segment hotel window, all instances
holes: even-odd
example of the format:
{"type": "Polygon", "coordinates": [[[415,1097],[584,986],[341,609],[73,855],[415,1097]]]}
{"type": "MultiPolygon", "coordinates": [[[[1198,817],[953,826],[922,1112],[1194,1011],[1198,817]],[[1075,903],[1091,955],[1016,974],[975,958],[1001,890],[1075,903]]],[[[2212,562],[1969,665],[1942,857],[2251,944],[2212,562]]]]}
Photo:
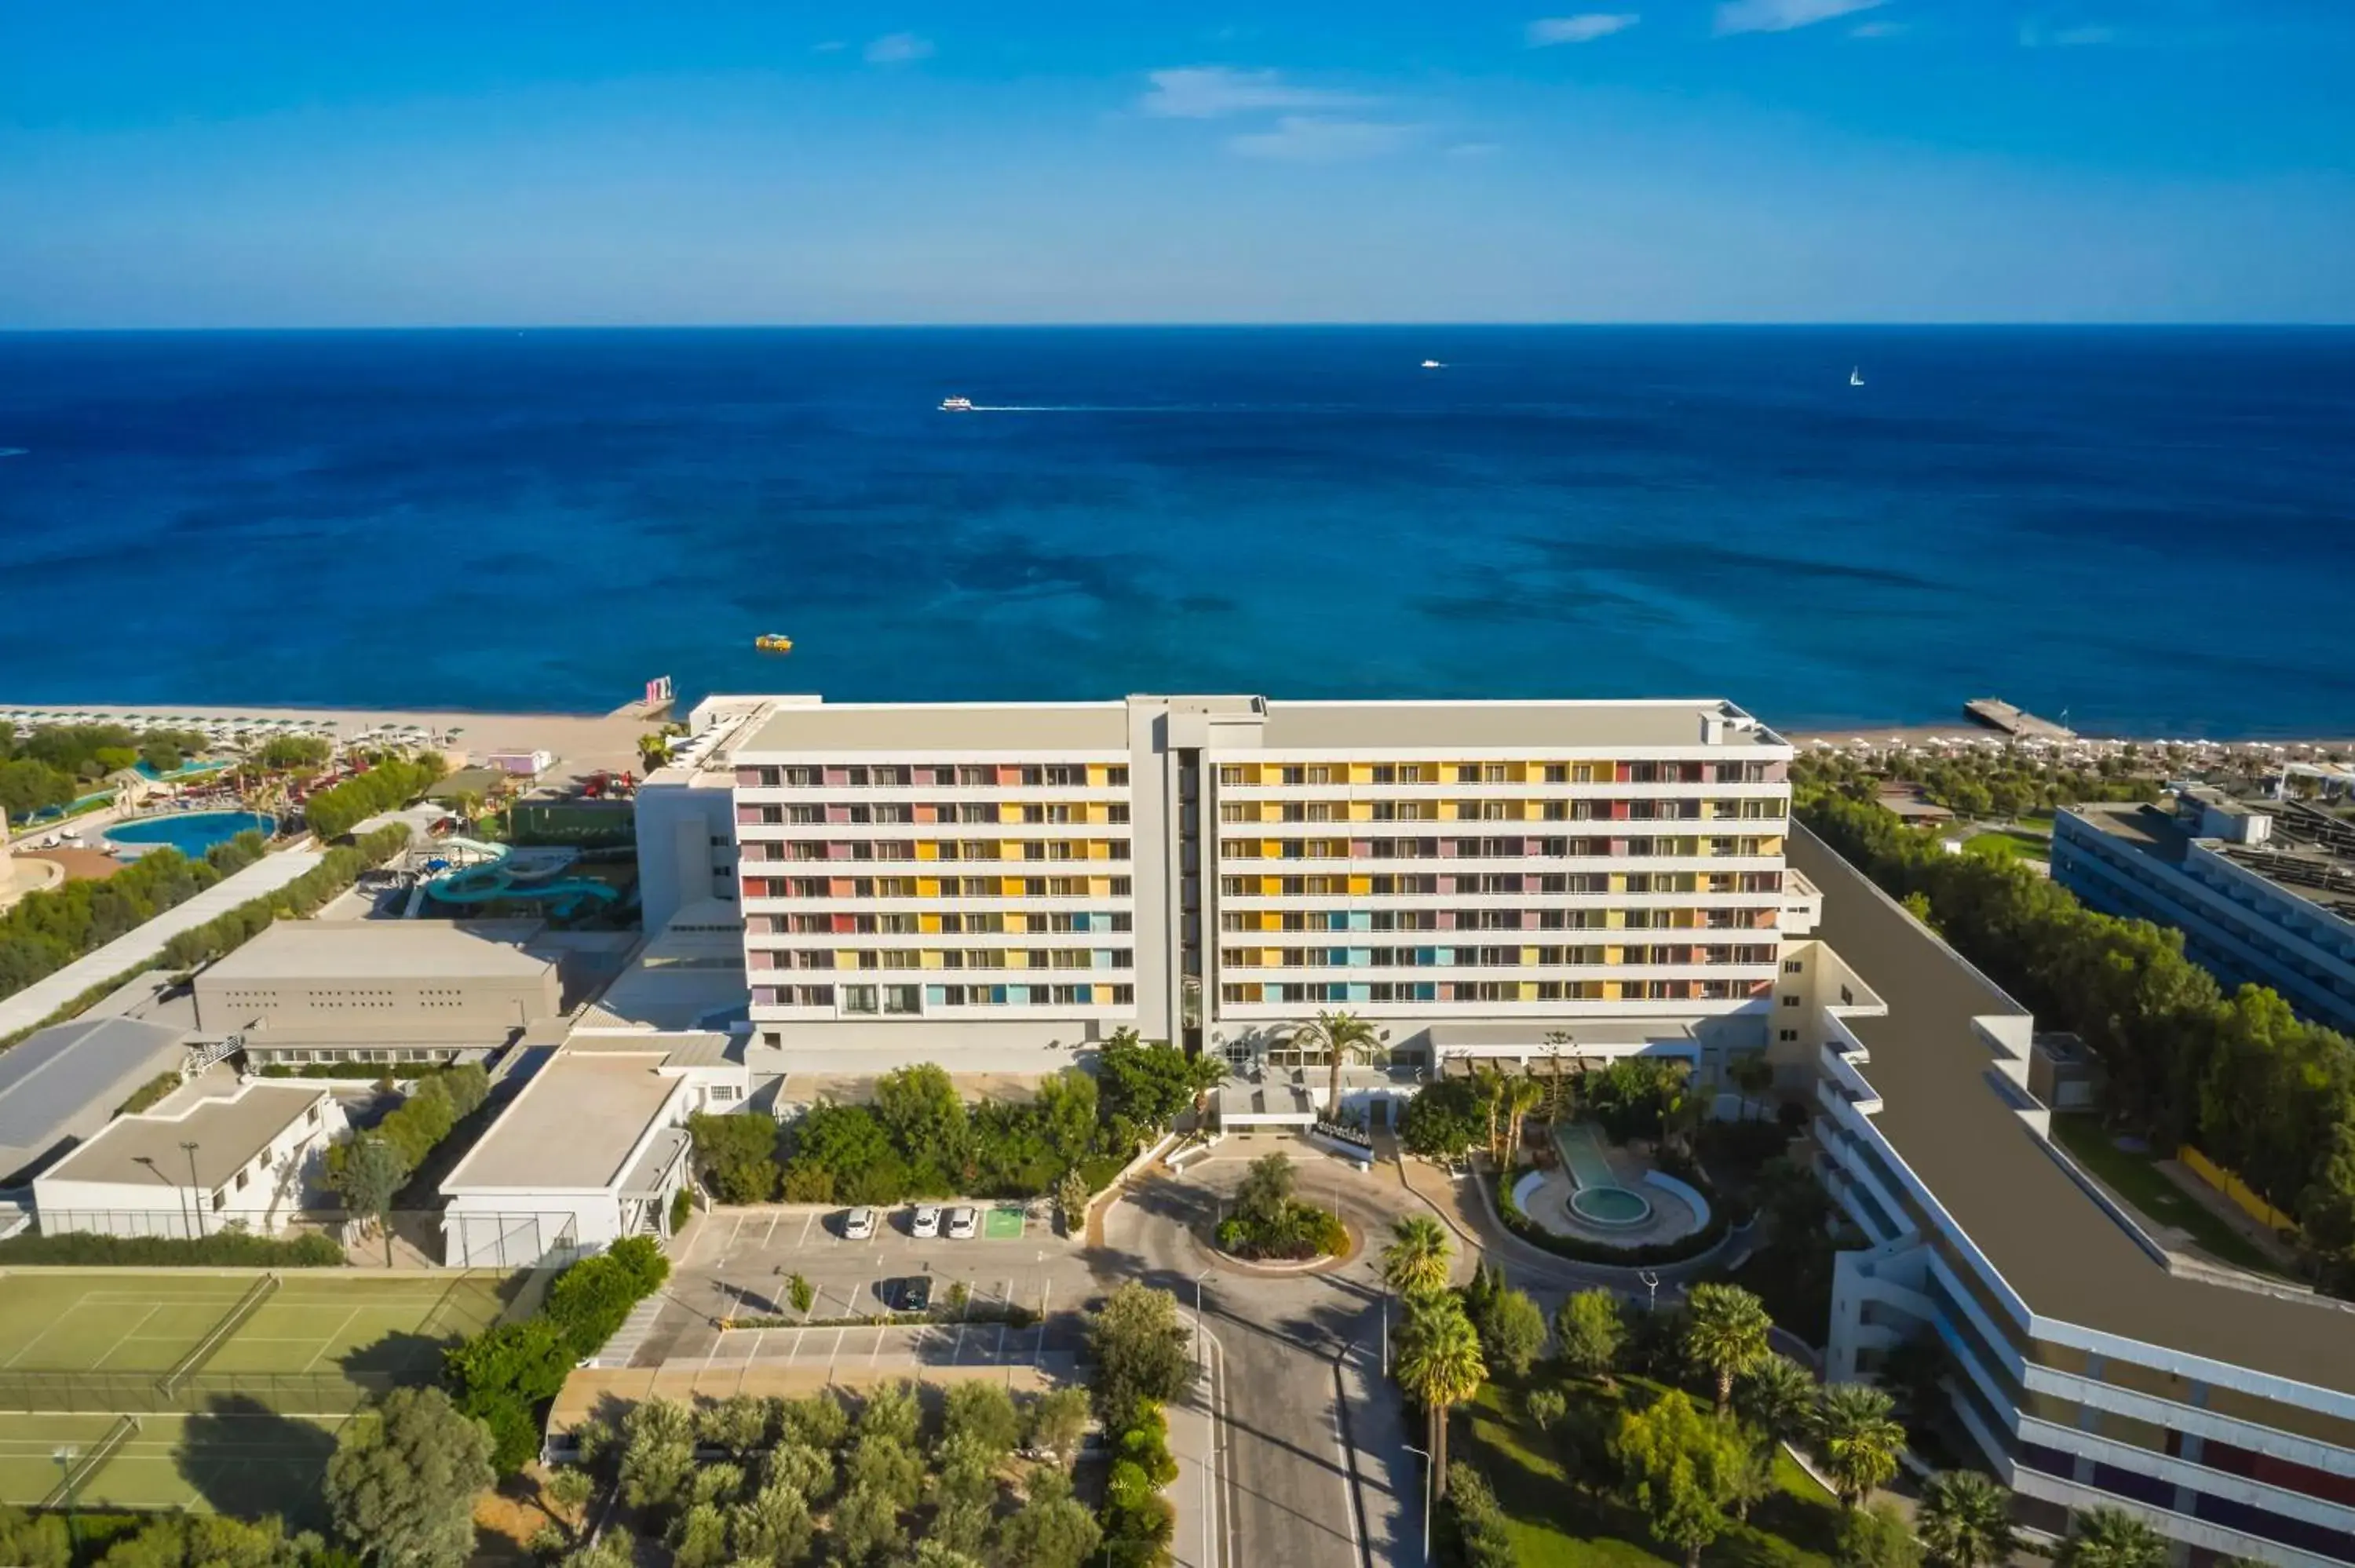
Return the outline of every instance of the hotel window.
{"type": "Polygon", "coordinates": [[[1508,769],[1507,765],[1500,763],[1491,763],[1484,766],[1482,771],[1482,781],[1488,783],[1504,783],[1508,781],[1508,769]]]}
{"type": "Polygon", "coordinates": [[[1795,1008],[1800,1005],[1801,999],[1796,994],[1785,994],[1780,999],[1780,1005],[1785,1008],[1795,1008]]]}
{"type": "Polygon", "coordinates": [[[1239,765],[1222,765],[1219,769],[1219,783],[1223,786],[1241,786],[1247,783],[1245,768],[1239,765]]]}
{"type": "Polygon", "coordinates": [[[967,765],[957,768],[957,782],[960,787],[986,787],[996,784],[995,769],[983,767],[967,765]]]}
{"type": "Polygon", "coordinates": [[[1549,784],[1561,784],[1568,781],[1568,767],[1562,764],[1547,764],[1544,768],[1543,780],[1549,784]]]}
{"type": "Polygon", "coordinates": [[[1044,785],[1054,787],[1082,787],[1087,783],[1086,769],[1083,766],[1056,765],[1044,768],[1044,785]]]}
{"type": "Polygon", "coordinates": [[[1129,782],[1129,768],[1125,765],[1116,765],[1106,768],[1106,781],[1109,786],[1125,788],[1129,782]]]}
{"type": "Polygon", "coordinates": [[[1297,766],[1288,766],[1279,768],[1279,776],[1281,783],[1287,786],[1296,786],[1304,783],[1305,768],[1297,766]]]}
{"type": "Polygon", "coordinates": [[[1804,972],[1804,960],[1789,959],[1784,962],[1783,969],[1785,973],[1796,974],[1804,972]]]}
{"type": "Polygon", "coordinates": [[[1778,1039],[1783,1043],[1796,1043],[1799,1037],[1799,1032],[1795,1029],[1783,1029],[1778,1031],[1778,1039]]]}
{"type": "Polygon", "coordinates": [[[823,769],[812,767],[791,767],[783,769],[783,781],[787,786],[806,788],[820,786],[823,782],[823,769]]]}
{"type": "Polygon", "coordinates": [[[1039,766],[1026,766],[1018,769],[1020,781],[1025,787],[1041,787],[1045,781],[1045,768],[1039,766]]]}
{"type": "Polygon", "coordinates": [[[1378,784],[1392,784],[1397,782],[1398,769],[1395,765],[1376,764],[1371,767],[1371,782],[1378,784]]]}
{"type": "Polygon", "coordinates": [[[847,986],[841,989],[842,1011],[847,1013],[873,1014],[878,1011],[877,988],[870,986],[847,986]]]}
{"type": "Polygon", "coordinates": [[[1474,764],[1457,765],[1455,771],[1455,781],[1459,783],[1476,783],[1480,780],[1481,771],[1478,766],[1474,764]]]}
{"type": "Polygon", "coordinates": [[[921,1011],[921,988],[914,986],[890,986],[882,988],[883,1012],[891,1014],[914,1014],[921,1011]]]}

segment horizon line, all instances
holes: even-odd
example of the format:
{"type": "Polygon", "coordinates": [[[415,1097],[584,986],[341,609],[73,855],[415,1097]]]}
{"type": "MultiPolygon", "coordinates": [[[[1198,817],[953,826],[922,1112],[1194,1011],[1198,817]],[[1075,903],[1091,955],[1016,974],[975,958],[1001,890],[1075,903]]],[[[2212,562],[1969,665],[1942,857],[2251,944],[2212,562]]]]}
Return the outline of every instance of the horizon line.
{"type": "Polygon", "coordinates": [[[2267,319],[2190,318],[2140,321],[1924,320],[1455,320],[1433,318],[1426,320],[1323,320],[1276,322],[1242,320],[967,322],[956,321],[642,323],[474,323],[0,326],[0,337],[98,335],[233,335],[414,333],[590,333],[1169,331],[1494,331],[1497,330],[1888,331],[2338,331],[2355,330],[2355,319],[2267,319]]]}

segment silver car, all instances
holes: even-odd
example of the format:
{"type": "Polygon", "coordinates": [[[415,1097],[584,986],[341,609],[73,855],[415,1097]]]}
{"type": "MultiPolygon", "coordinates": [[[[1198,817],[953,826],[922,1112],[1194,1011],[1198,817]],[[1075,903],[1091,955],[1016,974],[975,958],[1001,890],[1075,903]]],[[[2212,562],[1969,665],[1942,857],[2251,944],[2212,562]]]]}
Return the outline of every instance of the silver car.
{"type": "Polygon", "coordinates": [[[978,1212],[973,1207],[961,1205],[950,1210],[948,1215],[947,1233],[951,1239],[973,1239],[978,1233],[978,1212]]]}
{"type": "Polygon", "coordinates": [[[932,1238],[939,1235],[943,1212],[938,1205],[919,1205],[913,1211],[911,1222],[911,1234],[917,1238],[932,1238]]]}
{"type": "Polygon", "coordinates": [[[875,1234],[877,1221],[876,1210],[861,1204],[847,1211],[843,1221],[843,1234],[846,1239],[855,1241],[869,1239],[875,1234]]]}

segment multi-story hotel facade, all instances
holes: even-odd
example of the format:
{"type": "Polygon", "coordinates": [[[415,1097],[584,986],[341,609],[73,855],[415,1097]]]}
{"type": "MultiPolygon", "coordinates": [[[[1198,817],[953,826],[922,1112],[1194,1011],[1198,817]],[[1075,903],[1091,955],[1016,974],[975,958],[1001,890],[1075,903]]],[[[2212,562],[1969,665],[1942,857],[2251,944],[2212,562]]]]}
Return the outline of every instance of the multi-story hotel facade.
{"type": "MultiPolygon", "coordinates": [[[[1238,1063],[1281,1054],[1295,1027],[1325,1010],[1347,1010],[1375,1022],[1400,1054],[1710,1054],[1765,1040],[1764,1018],[1796,889],[1785,868],[1789,745],[1724,701],[1295,703],[1253,696],[1138,696],[1116,703],[851,705],[801,698],[711,700],[728,732],[699,766],[726,793],[732,886],[742,914],[752,1023],[766,1044],[826,1052],[948,1052],[985,1070],[1024,1071],[1126,1027],[1224,1053],[1238,1063]]],[[[718,796],[686,828],[642,821],[641,844],[696,842],[718,796]]]]}

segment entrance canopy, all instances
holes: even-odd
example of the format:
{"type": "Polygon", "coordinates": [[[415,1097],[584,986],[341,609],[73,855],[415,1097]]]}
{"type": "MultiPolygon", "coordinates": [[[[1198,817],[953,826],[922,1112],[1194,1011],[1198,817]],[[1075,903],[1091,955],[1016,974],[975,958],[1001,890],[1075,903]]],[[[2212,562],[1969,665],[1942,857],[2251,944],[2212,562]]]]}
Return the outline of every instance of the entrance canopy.
{"type": "Polygon", "coordinates": [[[1220,1125],[1224,1128],[1261,1126],[1308,1127],[1316,1119],[1316,1098],[1309,1089],[1295,1083],[1252,1085],[1231,1083],[1216,1090],[1215,1100],[1220,1125]]]}
{"type": "Polygon", "coordinates": [[[1700,1048],[1691,1021],[1673,1019],[1602,1019],[1548,1022],[1544,1024],[1433,1024],[1427,1032],[1429,1045],[1442,1074],[1465,1075],[1475,1061],[1509,1061],[1528,1067],[1555,1060],[1604,1062],[1630,1056],[1652,1056],[1698,1062],[1700,1048]]]}

